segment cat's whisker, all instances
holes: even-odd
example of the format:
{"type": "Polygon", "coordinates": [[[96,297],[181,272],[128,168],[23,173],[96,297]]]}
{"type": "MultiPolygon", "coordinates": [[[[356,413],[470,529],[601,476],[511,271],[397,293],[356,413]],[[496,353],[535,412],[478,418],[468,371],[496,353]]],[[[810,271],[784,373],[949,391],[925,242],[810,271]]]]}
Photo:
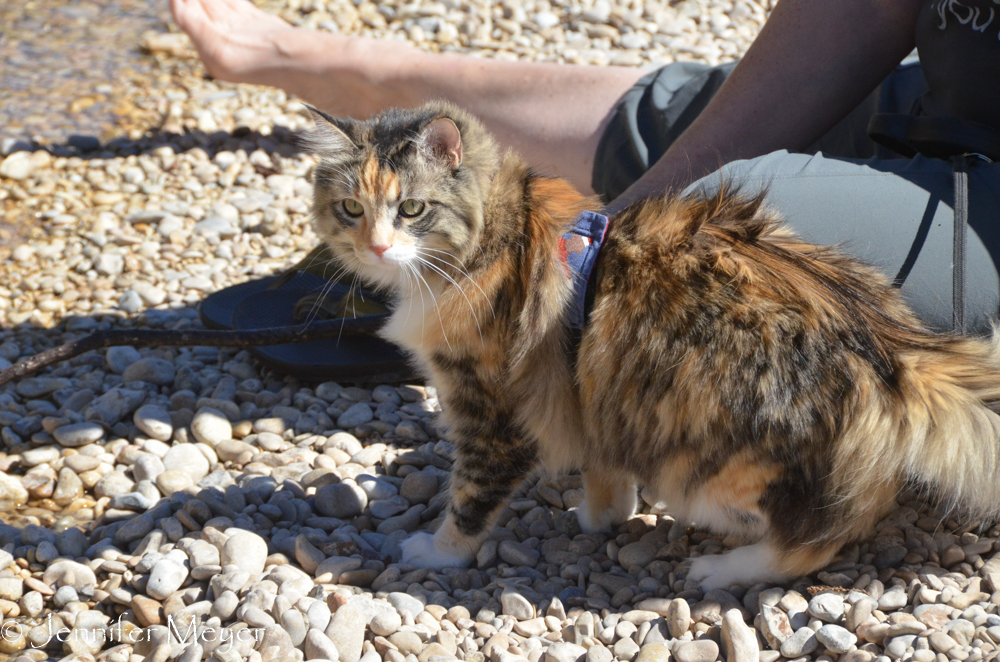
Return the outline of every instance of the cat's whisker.
{"type": "MultiPolygon", "coordinates": [[[[341,338],[344,327],[346,323],[346,315],[341,317],[342,322],[340,330],[338,333],[338,346],[341,338]]],[[[349,291],[349,295],[352,292],[357,282],[358,278],[357,272],[355,272],[349,291]]],[[[354,312],[356,313],[356,308],[354,312]]]]}
{"type": "MultiPolygon", "coordinates": [[[[400,274],[406,278],[406,284],[405,286],[407,290],[412,290],[412,279],[408,271],[405,267],[400,274]]],[[[402,326],[406,326],[410,318],[412,311],[413,305],[413,301],[412,297],[408,297],[409,303],[406,317],[402,326]]]]}
{"type": "Polygon", "coordinates": [[[436,311],[444,340],[450,351],[453,351],[444,326],[442,317],[440,312],[440,308],[437,301],[432,288],[423,276],[418,270],[414,269],[413,272],[417,277],[427,288],[430,297],[436,311]]]}
{"type": "Polygon", "coordinates": [[[481,325],[474,306],[464,290],[455,279],[438,267],[432,264],[420,256],[418,248],[417,258],[421,263],[438,273],[449,282],[453,284],[456,289],[461,293],[469,305],[480,336],[481,343],[484,343],[481,325]]]}
{"type": "Polygon", "coordinates": [[[310,325],[317,318],[322,307],[323,302],[336,285],[341,274],[347,272],[351,267],[351,265],[345,265],[335,272],[334,277],[325,282],[321,291],[311,307],[305,323],[306,326],[310,325]]]}
{"type": "MultiPolygon", "coordinates": [[[[422,290],[419,283],[414,277],[414,284],[416,285],[416,289],[420,296],[421,300],[421,345],[424,341],[424,336],[426,317],[426,307],[423,296],[422,290]]],[[[411,265],[407,263],[403,263],[406,269],[416,275],[415,268],[411,265]]],[[[412,292],[411,294],[411,303],[412,301],[412,292]]]]}
{"type": "MultiPolygon", "coordinates": [[[[491,314],[495,320],[496,315],[492,303],[486,293],[478,283],[467,271],[458,264],[454,264],[445,259],[436,256],[428,255],[423,256],[441,262],[446,266],[452,267],[471,282],[480,292],[483,296],[487,304],[490,308],[491,314]]],[[[446,251],[422,247],[417,249],[418,254],[422,251],[432,251],[441,253],[449,257],[455,257],[446,251]]]]}

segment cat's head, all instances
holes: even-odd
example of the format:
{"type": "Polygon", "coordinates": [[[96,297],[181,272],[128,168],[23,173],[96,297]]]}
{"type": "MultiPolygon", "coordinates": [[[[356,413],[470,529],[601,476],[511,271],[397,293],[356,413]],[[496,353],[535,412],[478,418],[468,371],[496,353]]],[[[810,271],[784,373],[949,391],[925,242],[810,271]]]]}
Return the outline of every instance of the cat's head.
{"type": "Polygon", "coordinates": [[[497,167],[498,155],[493,140],[476,120],[459,108],[437,101],[413,110],[389,110],[366,121],[338,119],[314,110],[317,127],[311,146],[322,159],[315,169],[313,214],[316,231],[337,257],[341,266],[370,283],[400,289],[415,281],[412,269],[428,274],[449,264],[458,264],[474,249],[483,227],[483,207],[490,180],[497,167]]]}

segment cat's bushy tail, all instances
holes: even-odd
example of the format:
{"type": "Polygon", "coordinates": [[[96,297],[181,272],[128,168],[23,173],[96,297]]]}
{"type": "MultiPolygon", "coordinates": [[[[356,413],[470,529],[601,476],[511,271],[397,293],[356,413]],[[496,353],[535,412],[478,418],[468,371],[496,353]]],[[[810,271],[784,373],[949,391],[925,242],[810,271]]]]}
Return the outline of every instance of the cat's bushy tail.
{"type": "Polygon", "coordinates": [[[899,468],[908,476],[925,484],[942,499],[945,507],[975,519],[992,519],[1000,516],[1000,379],[1000,330],[994,329],[992,340],[974,339],[955,339],[933,349],[905,352],[902,359],[909,364],[909,376],[902,385],[904,412],[900,423],[904,433],[897,458],[899,468]]]}

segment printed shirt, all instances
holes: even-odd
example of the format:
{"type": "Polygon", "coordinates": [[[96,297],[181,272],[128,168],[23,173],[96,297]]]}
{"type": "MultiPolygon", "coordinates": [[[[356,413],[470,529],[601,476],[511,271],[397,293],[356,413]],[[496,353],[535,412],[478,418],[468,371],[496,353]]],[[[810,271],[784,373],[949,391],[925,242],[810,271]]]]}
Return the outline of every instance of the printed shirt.
{"type": "Polygon", "coordinates": [[[916,33],[916,44],[923,72],[931,91],[921,100],[925,114],[951,116],[987,125],[1000,130],[1000,20],[1000,0],[926,0],[918,18],[916,33]]]}

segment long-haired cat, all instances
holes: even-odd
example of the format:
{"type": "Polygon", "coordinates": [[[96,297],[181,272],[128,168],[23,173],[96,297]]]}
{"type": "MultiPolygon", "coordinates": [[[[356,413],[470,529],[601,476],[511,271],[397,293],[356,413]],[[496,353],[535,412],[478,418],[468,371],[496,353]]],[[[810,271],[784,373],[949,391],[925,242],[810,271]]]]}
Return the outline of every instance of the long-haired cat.
{"type": "Polygon", "coordinates": [[[612,218],[593,282],[594,297],[589,319],[575,352],[565,323],[573,281],[558,242],[579,211],[595,206],[564,181],[536,175],[516,154],[502,154],[480,124],[465,112],[444,103],[431,103],[413,111],[391,110],[363,123],[317,114],[314,217],[317,229],[347,271],[394,294],[393,314],[381,334],[406,349],[437,388],[457,452],[446,518],[435,534],[416,534],[403,545],[405,562],[436,568],[469,563],[506,499],[539,463],[553,471],[582,470],[586,498],[577,515],[583,531],[600,531],[627,519],[635,512],[637,483],[656,494],[681,519],[756,542],[726,554],[696,558],[687,577],[707,588],[771,581],[814,571],[829,563],[843,544],[868,534],[904,484],[914,480],[972,516],[994,516],[1000,509],[1000,348],[984,341],[934,335],[924,330],[883,275],[828,248],[806,244],[785,231],[760,198],[731,193],[656,200],[634,205],[612,218]]]}

